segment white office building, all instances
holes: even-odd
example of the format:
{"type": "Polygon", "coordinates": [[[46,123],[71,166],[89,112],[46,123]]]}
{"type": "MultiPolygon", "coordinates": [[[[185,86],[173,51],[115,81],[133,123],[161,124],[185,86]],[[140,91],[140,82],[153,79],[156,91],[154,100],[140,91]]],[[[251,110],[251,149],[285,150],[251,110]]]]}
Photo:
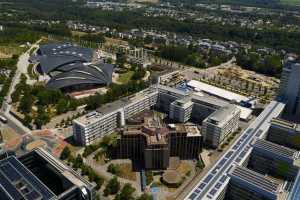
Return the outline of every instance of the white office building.
{"type": "Polygon", "coordinates": [[[190,98],[183,98],[178,100],[177,100],[170,104],[169,118],[177,122],[184,123],[190,120],[192,112],[193,104],[193,103],[190,98]]]}
{"type": "Polygon", "coordinates": [[[203,121],[202,126],[202,134],[204,138],[204,142],[208,145],[214,148],[216,148],[223,143],[224,143],[229,135],[237,130],[239,125],[239,120],[241,111],[235,105],[231,104],[221,108],[214,112],[203,121]]]}

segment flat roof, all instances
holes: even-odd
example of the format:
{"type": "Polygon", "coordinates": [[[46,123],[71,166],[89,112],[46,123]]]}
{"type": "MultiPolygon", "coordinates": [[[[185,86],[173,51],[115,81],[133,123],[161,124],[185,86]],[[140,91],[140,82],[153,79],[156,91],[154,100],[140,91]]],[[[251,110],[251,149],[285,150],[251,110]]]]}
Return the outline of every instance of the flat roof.
{"type": "Polygon", "coordinates": [[[187,85],[190,87],[194,88],[199,91],[201,91],[220,97],[229,101],[233,101],[234,100],[238,102],[250,100],[247,97],[237,94],[233,92],[228,91],[224,89],[207,84],[199,81],[193,80],[192,80],[187,83],[187,85]]]}
{"type": "Polygon", "coordinates": [[[97,111],[93,111],[74,120],[75,121],[83,125],[85,125],[92,124],[96,122],[104,116],[108,114],[112,113],[124,108],[132,103],[136,102],[151,95],[153,95],[158,92],[154,89],[155,88],[150,87],[146,89],[134,94],[127,97],[125,97],[111,103],[108,103],[95,110],[97,111]]]}
{"type": "Polygon", "coordinates": [[[280,184],[267,178],[263,175],[256,172],[247,168],[240,166],[235,166],[235,167],[231,169],[229,173],[229,177],[231,178],[230,182],[235,181],[242,186],[246,187],[255,188],[256,191],[260,191],[266,194],[273,196],[277,196],[277,192],[278,193],[280,188],[280,184]]]}
{"type": "Polygon", "coordinates": [[[286,159],[291,161],[292,162],[295,160],[299,159],[299,152],[295,150],[285,147],[281,145],[276,144],[263,139],[259,139],[253,144],[254,150],[256,150],[266,152],[268,152],[275,156],[279,156],[286,159]]]}
{"type": "Polygon", "coordinates": [[[228,171],[235,165],[242,165],[243,160],[248,157],[251,150],[251,146],[250,145],[254,138],[263,138],[269,127],[271,119],[278,116],[283,110],[286,104],[279,102],[275,101],[271,101],[270,103],[264,110],[250,125],[238,138],[233,144],[222,156],[211,168],[205,176],[199,181],[197,185],[193,187],[186,197],[183,199],[188,200],[194,200],[198,199],[205,200],[216,200],[218,196],[223,190],[225,188],[229,181],[228,171]]]}
{"type": "Polygon", "coordinates": [[[217,122],[217,124],[215,125],[222,126],[224,124],[240,111],[236,106],[232,104],[225,105],[227,106],[222,107],[214,112],[204,120],[210,123],[217,122]]]}
{"type": "Polygon", "coordinates": [[[244,120],[248,120],[250,117],[253,111],[252,109],[248,108],[247,108],[240,106],[237,105],[237,108],[241,110],[240,117],[240,119],[244,120]]]}
{"type": "Polygon", "coordinates": [[[7,158],[0,161],[0,193],[1,199],[14,200],[20,199],[31,200],[36,200],[45,199],[49,200],[54,198],[57,196],[53,192],[48,189],[37,177],[33,174],[14,156],[11,156],[7,158]]]}
{"type": "Polygon", "coordinates": [[[300,127],[299,124],[294,123],[280,118],[274,118],[273,120],[272,118],[271,125],[275,125],[280,127],[293,130],[300,131],[300,127]]]}
{"type": "Polygon", "coordinates": [[[200,93],[192,93],[191,98],[192,98],[192,102],[197,103],[204,104],[202,105],[212,106],[212,105],[219,108],[219,107],[223,107],[229,104],[229,103],[225,101],[212,96],[206,95],[208,94],[204,95],[197,95],[200,93]]]}

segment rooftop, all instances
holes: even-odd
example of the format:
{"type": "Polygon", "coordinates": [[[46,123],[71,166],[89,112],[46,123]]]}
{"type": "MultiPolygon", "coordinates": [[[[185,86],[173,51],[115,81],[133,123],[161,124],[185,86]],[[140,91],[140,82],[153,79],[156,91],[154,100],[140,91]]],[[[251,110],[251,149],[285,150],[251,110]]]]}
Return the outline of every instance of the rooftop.
{"type": "Polygon", "coordinates": [[[271,120],[271,125],[275,125],[280,127],[293,130],[300,131],[300,126],[298,124],[285,120],[279,118],[275,118],[271,120]]]}
{"type": "Polygon", "coordinates": [[[192,80],[187,83],[188,86],[193,88],[197,91],[202,91],[207,93],[224,99],[230,101],[235,101],[239,102],[243,101],[247,101],[248,99],[247,97],[234,93],[221,88],[216,87],[202,82],[194,80],[192,80]]]}
{"type": "Polygon", "coordinates": [[[192,102],[190,97],[185,97],[180,99],[179,99],[173,102],[172,104],[182,107],[185,109],[191,106],[192,106],[193,102],[192,102]]]}
{"type": "Polygon", "coordinates": [[[280,184],[279,184],[275,181],[273,181],[256,172],[241,166],[234,166],[229,172],[229,177],[232,179],[229,181],[238,181],[238,183],[242,185],[240,186],[255,188],[256,191],[263,191],[265,195],[266,194],[273,196],[277,196],[277,192],[278,194],[280,189],[280,184]]]}
{"type": "Polygon", "coordinates": [[[299,159],[299,152],[295,150],[279,145],[268,141],[263,139],[258,139],[253,145],[254,150],[268,152],[275,156],[279,156],[289,161],[293,161],[299,159]]]}
{"type": "Polygon", "coordinates": [[[0,161],[0,193],[1,199],[8,200],[12,200],[23,199],[28,200],[49,199],[54,199],[55,194],[51,191],[33,174],[14,156],[11,156],[7,158],[0,161]]]}
{"type": "Polygon", "coordinates": [[[83,125],[93,124],[94,123],[98,121],[104,116],[108,114],[116,112],[120,109],[122,109],[133,103],[138,101],[149,96],[157,92],[156,90],[150,87],[146,89],[132,95],[113,102],[112,103],[108,103],[102,106],[94,111],[87,114],[76,119],[74,120],[77,122],[83,125]]]}
{"type": "Polygon", "coordinates": [[[223,107],[222,107],[214,112],[206,119],[204,120],[210,123],[212,123],[216,125],[221,126],[224,124],[240,111],[236,106],[232,104],[229,104],[223,107]]]}

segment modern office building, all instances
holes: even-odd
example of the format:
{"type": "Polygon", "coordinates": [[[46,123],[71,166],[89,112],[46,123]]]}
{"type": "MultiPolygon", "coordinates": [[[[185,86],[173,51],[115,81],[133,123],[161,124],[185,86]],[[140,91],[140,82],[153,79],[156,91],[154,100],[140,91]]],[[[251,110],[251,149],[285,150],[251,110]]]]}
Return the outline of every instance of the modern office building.
{"type": "Polygon", "coordinates": [[[189,97],[187,97],[175,101],[170,104],[169,118],[175,121],[176,122],[184,123],[190,120],[192,112],[193,104],[193,103],[189,97]]]}
{"type": "Polygon", "coordinates": [[[271,122],[271,125],[269,131],[268,130],[267,140],[277,144],[285,146],[293,149],[300,150],[300,125],[289,121],[278,118],[274,118],[271,122]]]}
{"type": "Polygon", "coordinates": [[[73,121],[73,128],[74,138],[77,143],[81,145],[88,145],[105,135],[113,132],[117,128],[125,127],[125,121],[134,115],[151,108],[154,108],[167,114],[172,121],[179,122],[186,122],[190,120],[195,122],[201,124],[203,120],[213,113],[217,116],[222,112],[224,116],[228,113],[228,116],[219,119],[218,131],[221,131],[221,136],[220,141],[224,140],[222,135],[226,136],[237,129],[240,110],[235,106],[228,104],[228,103],[209,96],[200,96],[196,94],[182,91],[171,87],[160,85],[155,85],[133,95],[103,106],[94,111],[73,121]]]}
{"type": "Polygon", "coordinates": [[[248,165],[248,167],[262,174],[268,174],[276,177],[280,177],[286,180],[293,181],[297,175],[299,168],[299,160],[300,152],[288,148],[262,139],[258,139],[253,145],[253,148],[248,165]]]}
{"type": "MultiPolygon", "coordinates": [[[[224,200],[226,195],[230,180],[229,172],[235,165],[242,166],[246,166],[248,162],[249,157],[253,148],[251,144],[255,139],[260,138],[265,138],[267,133],[270,126],[270,121],[274,118],[279,117],[284,109],[285,105],[284,103],[276,101],[272,101],[266,107],[263,111],[242,133],[239,137],[221,157],[211,168],[199,182],[192,189],[188,194],[183,194],[185,195],[184,200],[224,200]]],[[[246,200],[252,200],[251,198],[246,200]]]]}
{"type": "Polygon", "coordinates": [[[241,166],[234,166],[229,172],[230,181],[227,189],[225,199],[228,200],[278,200],[281,192],[282,185],[276,182],[269,179],[263,175],[241,166]]]}
{"type": "Polygon", "coordinates": [[[10,156],[4,159],[0,160],[0,199],[3,200],[73,200],[94,200],[96,192],[95,189],[95,185],[90,183],[84,179],[69,167],[65,165],[45,150],[41,149],[37,149],[20,157],[10,156]]]}
{"type": "Polygon", "coordinates": [[[205,119],[202,123],[202,130],[201,132],[204,138],[204,142],[209,146],[216,148],[220,145],[225,142],[229,135],[237,130],[239,126],[240,110],[235,105],[231,104],[221,108],[214,112],[205,119]]]}
{"type": "Polygon", "coordinates": [[[283,68],[280,83],[279,91],[278,95],[282,100],[286,101],[285,116],[291,119],[299,119],[300,115],[300,78],[299,80],[300,72],[300,61],[292,58],[289,58],[286,62],[283,68]]]}
{"type": "Polygon", "coordinates": [[[158,96],[158,91],[152,88],[147,89],[133,95],[103,106],[96,110],[73,121],[73,130],[74,138],[77,143],[81,145],[88,145],[107,134],[112,133],[117,128],[122,128],[125,124],[125,120],[136,114],[145,110],[148,110],[156,104],[158,96]]]}
{"type": "Polygon", "coordinates": [[[169,165],[170,157],[178,157],[181,159],[198,159],[199,154],[202,150],[202,137],[197,127],[198,126],[177,125],[172,129],[168,128],[166,124],[164,124],[163,120],[153,112],[152,115],[148,115],[143,118],[133,116],[136,119],[140,119],[139,123],[135,119],[137,125],[129,125],[125,127],[117,141],[117,145],[111,148],[111,156],[116,159],[130,159],[141,167],[148,169],[166,169],[169,165]]]}

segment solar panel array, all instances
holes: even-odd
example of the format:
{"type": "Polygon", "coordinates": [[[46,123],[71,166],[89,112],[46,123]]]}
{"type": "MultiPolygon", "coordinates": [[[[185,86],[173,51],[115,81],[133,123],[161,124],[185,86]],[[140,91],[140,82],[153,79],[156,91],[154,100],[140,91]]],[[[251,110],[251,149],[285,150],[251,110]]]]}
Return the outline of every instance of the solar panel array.
{"type": "Polygon", "coordinates": [[[56,196],[36,177],[16,158],[16,157],[12,156],[0,161],[0,191],[1,199],[15,200],[38,200],[42,199],[43,200],[47,200],[51,199],[56,196]]]}
{"type": "Polygon", "coordinates": [[[229,182],[228,171],[235,165],[241,165],[242,160],[243,160],[251,148],[251,144],[254,139],[262,137],[262,134],[266,132],[269,126],[269,123],[271,119],[278,116],[284,108],[284,104],[276,101],[272,101],[266,108],[257,118],[243,133],[237,140],[229,150],[220,159],[212,168],[208,173],[197,185],[192,191],[185,199],[187,200],[206,199],[216,199],[217,195],[216,194],[220,193],[222,188],[229,182]]]}

